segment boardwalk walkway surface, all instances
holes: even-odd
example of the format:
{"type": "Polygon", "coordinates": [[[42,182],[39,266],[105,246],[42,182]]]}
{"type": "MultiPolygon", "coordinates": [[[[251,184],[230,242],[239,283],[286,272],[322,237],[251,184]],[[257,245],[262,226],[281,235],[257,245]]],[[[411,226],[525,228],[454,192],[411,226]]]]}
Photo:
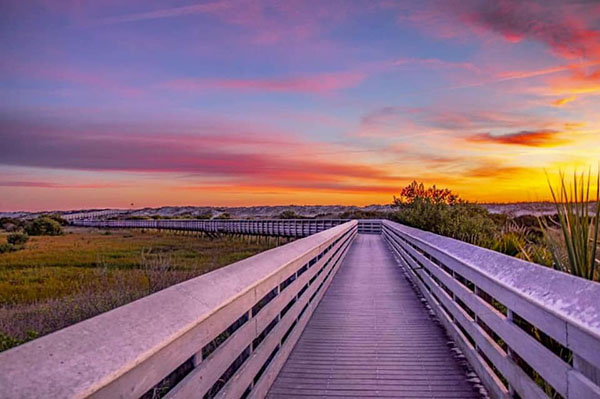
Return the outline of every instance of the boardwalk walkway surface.
{"type": "Polygon", "coordinates": [[[467,379],[466,371],[453,354],[443,330],[432,318],[406,279],[381,235],[363,235],[358,235],[341,267],[271,389],[267,398],[353,397],[448,398],[480,398],[480,394],[467,379]]]}

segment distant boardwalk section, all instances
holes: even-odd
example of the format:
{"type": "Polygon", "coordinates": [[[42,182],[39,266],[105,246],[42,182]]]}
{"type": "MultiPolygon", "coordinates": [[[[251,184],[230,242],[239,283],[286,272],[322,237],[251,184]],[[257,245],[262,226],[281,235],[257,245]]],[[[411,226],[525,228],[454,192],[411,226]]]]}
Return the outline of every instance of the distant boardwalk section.
{"type": "MultiPolygon", "coordinates": [[[[293,237],[305,237],[350,221],[345,219],[275,219],[253,220],[191,220],[187,219],[131,220],[99,220],[79,219],[71,221],[73,225],[89,227],[112,228],[136,228],[184,231],[193,231],[209,233],[238,234],[293,237]]],[[[358,220],[358,233],[380,234],[382,225],[380,220],[358,220]]]]}

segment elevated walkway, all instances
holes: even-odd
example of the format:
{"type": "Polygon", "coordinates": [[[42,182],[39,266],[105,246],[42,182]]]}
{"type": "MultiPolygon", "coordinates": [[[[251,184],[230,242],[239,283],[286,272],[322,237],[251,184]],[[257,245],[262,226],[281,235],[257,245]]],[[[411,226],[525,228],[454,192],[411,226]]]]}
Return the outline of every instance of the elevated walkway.
{"type": "Polygon", "coordinates": [[[440,325],[436,323],[407,280],[381,235],[358,234],[338,272],[269,392],[268,398],[298,398],[313,397],[330,398],[353,397],[453,398],[480,398],[478,391],[467,380],[467,372],[456,358],[440,325]]]}

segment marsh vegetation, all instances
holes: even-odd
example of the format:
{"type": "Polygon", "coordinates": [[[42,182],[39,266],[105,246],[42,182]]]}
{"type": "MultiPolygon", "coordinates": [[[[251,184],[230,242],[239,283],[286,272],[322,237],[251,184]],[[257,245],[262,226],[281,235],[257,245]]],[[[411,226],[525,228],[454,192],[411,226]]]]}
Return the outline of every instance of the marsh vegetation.
{"type": "MultiPolygon", "coordinates": [[[[63,235],[51,235],[29,236],[21,249],[0,254],[0,351],[109,310],[180,282],[245,258],[275,246],[275,240],[253,238],[249,239],[228,236],[211,238],[154,231],[128,230],[105,230],[74,228],[66,228],[63,235]]],[[[6,239],[16,232],[5,232],[0,235],[0,242],[6,243],[6,239]]]]}
{"type": "Polygon", "coordinates": [[[505,214],[492,214],[483,206],[463,200],[456,194],[447,189],[426,186],[415,181],[401,190],[399,196],[394,198],[393,206],[397,210],[391,214],[391,219],[400,223],[467,242],[535,263],[553,268],[595,281],[600,281],[599,249],[600,176],[594,181],[589,172],[581,174],[575,173],[571,182],[561,173],[557,188],[550,183],[550,189],[554,200],[556,215],[544,216],[527,216],[511,217],[505,214]]]}

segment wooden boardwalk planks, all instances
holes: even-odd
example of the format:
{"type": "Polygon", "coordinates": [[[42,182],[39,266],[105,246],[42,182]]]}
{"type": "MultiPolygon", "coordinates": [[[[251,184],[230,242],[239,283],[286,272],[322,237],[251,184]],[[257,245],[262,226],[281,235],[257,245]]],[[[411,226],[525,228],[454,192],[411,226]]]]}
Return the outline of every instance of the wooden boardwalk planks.
{"type": "Polygon", "coordinates": [[[268,398],[345,397],[455,398],[479,398],[480,394],[467,380],[466,371],[453,354],[442,329],[432,318],[406,279],[380,235],[358,235],[342,266],[308,324],[300,339],[269,392],[268,398]]]}

